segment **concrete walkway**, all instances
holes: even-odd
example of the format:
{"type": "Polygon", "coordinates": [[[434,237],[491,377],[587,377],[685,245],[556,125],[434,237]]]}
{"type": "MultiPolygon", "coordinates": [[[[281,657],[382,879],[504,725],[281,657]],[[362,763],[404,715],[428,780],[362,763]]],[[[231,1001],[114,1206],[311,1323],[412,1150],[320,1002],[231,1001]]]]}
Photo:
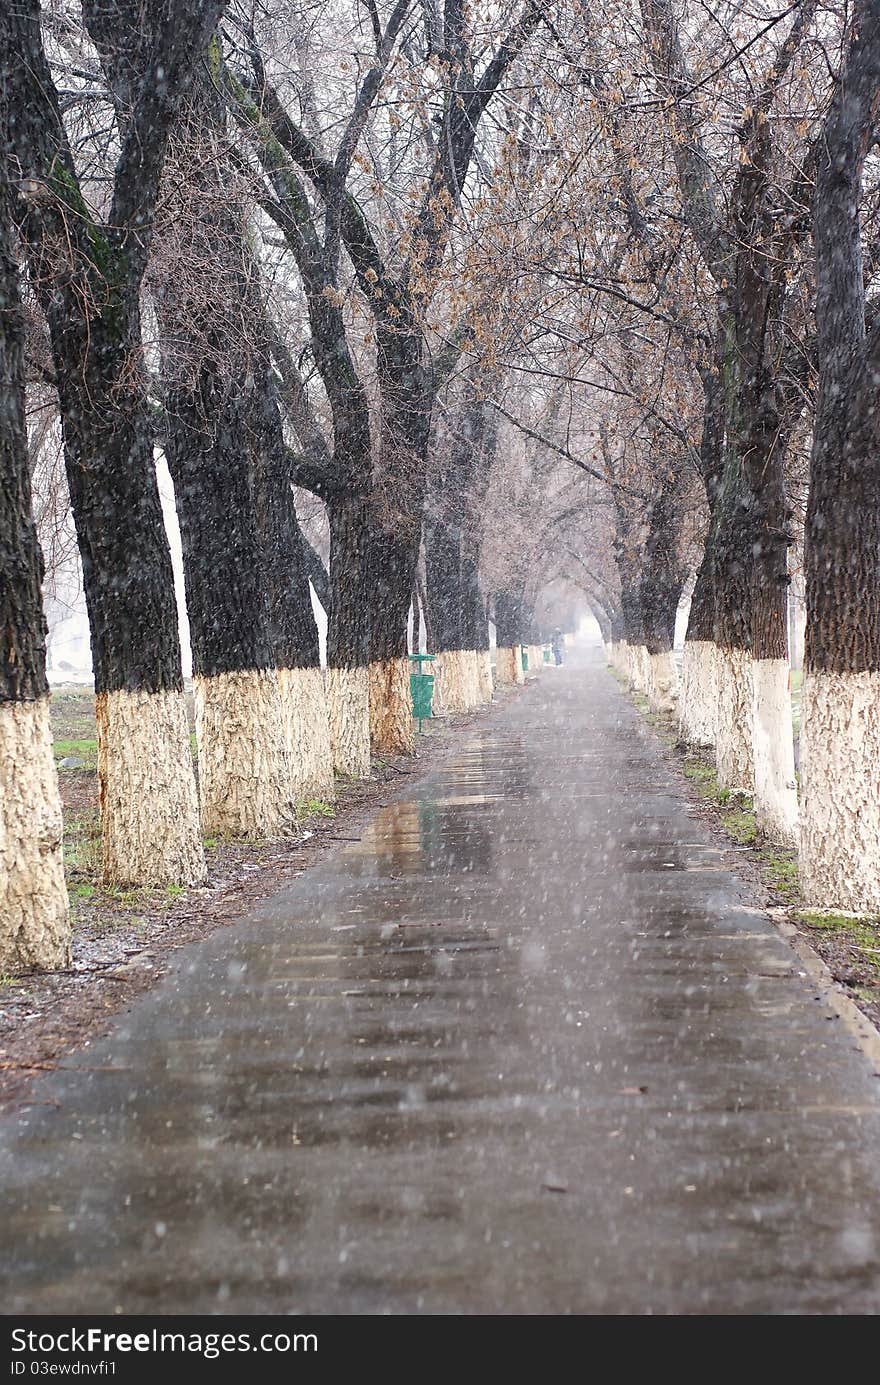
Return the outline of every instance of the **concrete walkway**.
{"type": "Polygon", "coordinates": [[[607,674],[599,650],[543,677],[463,736],[457,757],[377,816],[371,829],[249,919],[179,953],[178,969],[120,1020],[114,1033],[35,1085],[33,1097],[52,1104],[25,1108],[0,1126],[0,1297],[7,1312],[873,1313],[880,1309],[880,1079],[806,978],[794,953],[755,909],[683,804],[650,736],[607,674]]]}

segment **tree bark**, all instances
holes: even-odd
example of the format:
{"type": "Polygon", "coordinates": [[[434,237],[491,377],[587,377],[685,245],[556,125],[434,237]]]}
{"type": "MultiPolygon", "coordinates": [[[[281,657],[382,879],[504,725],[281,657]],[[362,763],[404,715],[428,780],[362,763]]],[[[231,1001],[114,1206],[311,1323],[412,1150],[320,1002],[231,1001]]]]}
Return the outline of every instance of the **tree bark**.
{"type": "Polygon", "coordinates": [[[817,284],[816,316],[819,359],[819,396],[811,461],[805,545],[807,620],[802,716],[801,884],[811,906],[880,913],[880,505],[880,324],[866,330],[860,208],[864,162],[880,110],[880,2],[861,0],[855,7],[848,54],[822,134],[813,207],[817,284]]]}
{"type": "Polygon", "coordinates": [[[33,275],[48,322],[60,405],[69,490],[81,556],[94,666],[104,879],[121,884],[195,883],[205,875],[194,779],[184,705],[172,571],[155,474],[141,344],[139,296],[168,136],[194,61],[223,6],[204,0],[177,6],[155,47],[121,143],[107,225],[97,224],[83,201],[42,42],[37,0],[24,0],[1,15],[15,64],[10,105],[11,140],[23,174],[22,229],[33,275]]]}
{"type": "Polygon", "coordinates": [[[499,686],[510,686],[520,684],[524,681],[521,652],[523,637],[523,616],[524,596],[521,588],[510,587],[495,593],[493,602],[496,631],[496,681],[499,686]]]}
{"type": "Polygon", "coordinates": [[[338,772],[353,777],[366,777],[370,773],[369,666],[370,631],[367,595],[369,570],[367,548],[369,529],[369,501],[357,492],[342,491],[329,498],[327,504],[330,533],[330,607],[327,642],[328,680],[328,698],[334,767],[338,772]]]}
{"type": "Polygon", "coordinates": [[[320,660],[318,632],[311,601],[305,543],[297,519],[293,494],[290,457],[285,446],[282,422],[267,348],[257,362],[255,401],[250,422],[257,528],[262,554],[269,608],[269,633],[277,671],[294,803],[331,800],[334,795],[333,766],[328,711],[320,660]]]}
{"type": "Polygon", "coordinates": [[[32,513],[24,386],[24,319],[20,297],[13,225],[13,196],[6,173],[9,163],[6,137],[9,48],[0,50],[0,972],[68,966],[71,934],[62,849],[62,809],[53,757],[46,672],[46,626],[41,593],[43,561],[32,513]]]}
{"type": "Polygon", "coordinates": [[[227,201],[215,150],[225,137],[226,104],[204,71],[176,140],[172,200],[182,272],[156,283],[157,310],[163,339],[163,381],[167,420],[166,450],[180,524],[186,594],[192,642],[202,826],[205,834],[253,839],[280,836],[293,814],[287,741],[271,633],[266,571],[257,530],[252,459],[246,444],[255,414],[265,406],[256,383],[261,371],[258,307],[241,215],[227,201]]]}
{"type": "Polygon", "coordinates": [[[377,326],[377,371],[381,402],[381,426],[371,519],[370,584],[372,594],[370,636],[370,732],[373,748],[394,753],[413,753],[414,747],[407,641],[407,620],[420,547],[433,396],[423,361],[421,331],[402,304],[400,325],[380,320],[377,326]]]}

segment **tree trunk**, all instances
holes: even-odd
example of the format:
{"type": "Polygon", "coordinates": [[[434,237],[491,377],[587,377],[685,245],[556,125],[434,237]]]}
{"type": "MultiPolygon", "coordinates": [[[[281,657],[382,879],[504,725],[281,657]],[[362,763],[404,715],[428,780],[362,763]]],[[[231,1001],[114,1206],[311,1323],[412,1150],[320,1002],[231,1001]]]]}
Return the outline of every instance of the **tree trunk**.
{"type": "Polygon", "coordinates": [[[741,381],[735,316],[723,303],[721,310],[721,378],[723,383],[725,430],[724,466],[712,513],[713,581],[715,597],[716,690],[717,700],[715,755],[719,786],[735,792],[754,792],[752,652],[752,629],[754,534],[751,498],[743,476],[742,451],[741,381]]]}
{"type": "MultiPolygon", "coordinates": [[[[464,713],[470,709],[467,662],[463,633],[464,597],[462,582],[462,534],[460,525],[452,514],[454,499],[442,493],[432,500],[438,508],[426,516],[424,535],[426,590],[435,655],[434,712],[439,715],[464,713]]],[[[447,474],[441,484],[441,492],[446,492],[449,483],[447,474]]]]}
{"type": "Polygon", "coordinates": [[[334,794],[333,764],[328,711],[320,660],[318,632],[311,601],[306,552],[294,505],[290,460],[287,454],[273,376],[267,353],[258,364],[255,404],[251,421],[257,528],[262,551],[269,608],[269,634],[277,669],[293,802],[306,805],[311,800],[332,801],[334,794]]]}
{"type": "Polygon", "coordinates": [[[880,107],[880,3],[861,0],[855,9],[849,55],[822,132],[814,204],[814,237],[817,277],[816,315],[819,355],[819,396],[812,451],[805,548],[807,619],[802,716],[801,884],[809,905],[872,914],[880,913],[880,505],[880,328],[876,322],[866,334],[860,210],[863,165],[880,107]]]}
{"type": "Polygon", "coordinates": [[[12,133],[25,184],[42,190],[27,206],[22,227],[33,276],[48,322],[61,414],[69,492],[80,550],[94,666],[104,879],[113,883],[142,885],[191,884],[204,878],[204,862],[183,692],[172,569],[157,486],[147,402],[138,303],[167,136],[206,26],[213,27],[219,8],[204,0],[186,9],[177,5],[155,49],[137,107],[137,121],[120,146],[109,225],[95,223],[81,195],[41,37],[38,5],[24,0],[0,15],[9,32],[15,87],[12,133]],[[68,245],[72,256],[59,258],[58,245],[68,245]]]}
{"type": "Polygon", "coordinates": [[[474,707],[492,702],[493,687],[490,654],[489,629],[486,602],[481,589],[479,577],[479,550],[473,535],[468,527],[462,537],[462,643],[469,656],[471,687],[470,703],[474,707]]]}
{"type": "Polygon", "coordinates": [[[752,534],[748,504],[739,461],[733,457],[726,471],[723,490],[713,522],[715,617],[715,663],[717,707],[715,753],[719,786],[737,792],[752,793],[754,786],[752,720],[753,703],[751,642],[752,592],[751,550],[752,534]]]}
{"type": "Polygon", "coordinates": [[[367,595],[370,569],[366,551],[369,517],[368,503],[356,493],[344,492],[330,496],[327,503],[330,532],[330,605],[327,642],[328,679],[327,689],[334,770],[350,777],[368,777],[371,769],[368,664],[370,610],[367,595]]]}
{"type": "Polygon", "coordinates": [[[684,580],[684,575],[678,553],[681,510],[677,500],[679,478],[676,472],[661,482],[660,492],[650,508],[639,593],[643,635],[648,662],[647,694],[654,710],[669,714],[675,710],[678,694],[678,676],[673,653],[676,617],[684,580]]]}
{"type": "Polygon", "coordinates": [[[498,686],[514,686],[525,682],[522,666],[523,610],[523,595],[521,590],[512,587],[494,594],[494,609],[496,632],[496,682],[498,686]]]}
{"type": "Polygon", "coordinates": [[[737,246],[735,305],[738,356],[740,445],[744,477],[750,492],[753,534],[751,651],[752,655],[752,716],[755,814],[758,833],[793,846],[797,843],[797,805],[787,633],[787,551],[792,541],[791,512],[785,494],[784,461],[787,439],[769,349],[782,295],[777,266],[781,261],[769,175],[772,147],[770,122],[761,111],[752,113],[747,127],[745,157],[739,170],[733,204],[737,246]]]}
{"type": "Polygon", "coordinates": [[[0,55],[0,972],[63,967],[70,962],[70,926],[62,847],[62,810],[53,756],[45,662],[46,625],[41,596],[43,562],[32,513],[24,392],[24,320],[20,298],[12,219],[12,195],[7,176],[6,119],[7,59],[0,55]]]}
{"type": "Polygon", "coordinates": [[[282,705],[269,626],[269,602],[254,509],[254,478],[247,443],[255,412],[264,406],[256,385],[260,362],[256,340],[258,318],[241,217],[224,200],[221,168],[214,153],[225,137],[226,105],[205,71],[201,76],[177,139],[169,199],[177,228],[176,249],[186,273],[166,276],[157,286],[157,306],[163,341],[163,382],[167,416],[166,450],[180,524],[186,593],[192,644],[202,826],[205,834],[251,838],[279,837],[292,818],[291,788],[282,705]]]}
{"type": "Polygon", "coordinates": [[[715,622],[715,597],[713,581],[714,557],[710,527],[702,560],[697,572],[691,602],[683,654],[680,701],[679,735],[682,743],[699,746],[714,746],[716,713],[715,622]]]}
{"type": "Polygon", "coordinates": [[[414,753],[414,739],[407,640],[407,620],[420,549],[433,393],[423,362],[421,332],[405,313],[397,326],[380,321],[377,328],[377,369],[381,400],[381,430],[378,467],[371,516],[370,739],[376,749],[401,754],[414,753]]]}

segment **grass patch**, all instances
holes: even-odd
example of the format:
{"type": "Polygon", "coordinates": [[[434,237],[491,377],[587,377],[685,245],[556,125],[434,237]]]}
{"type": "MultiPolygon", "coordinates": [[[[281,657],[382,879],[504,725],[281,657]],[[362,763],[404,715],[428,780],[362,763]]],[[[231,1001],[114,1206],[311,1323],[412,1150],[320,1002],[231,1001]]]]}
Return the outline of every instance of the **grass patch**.
{"type": "Polygon", "coordinates": [[[767,882],[786,904],[793,905],[799,903],[800,895],[798,866],[796,853],[780,848],[766,847],[758,853],[767,882]]]}
{"type": "Polygon", "coordinates": [[[306,816],[311,817],[323,817],[332,818],[335,814],[335,808],[330,804],[324,801],[315,799],[310,799],[303,806],[303,811],[306,816]]]}
{"type": "Polygon", "coordinates": [[[755,816],[750,807],[743,806],[723,815],[721,819],[723,828],[738,844],[751,846],[755,844],[757,837],[757,832],[755,816]]]}
{"type": "Polygon", "coordinates": [[[798,911],[797,918],[813,930],[836,934],[840,939],[858,951],[862,962],[880,974],[880,921],[868,921],[842,914],[821,911],[798,911]]]}
{"type": "Polygon", "coordinates": [[[53,744],[53,752],[56,763],[67,758],[76,758],[83,762],[81,766],[70,767],[95,770],[97,766],[97,745],[95,739],[56,739],[53,744]]]}
{"type": "Polygon", "coordinates": [[[682,769],[685,776],[697,785],[712,785],[717,786],[717,781],[714,770],[707,762],[697,755],[689,754],[684,757],[682,769]]]}
{"type": "Polygon", "coordinates": [[[63,857],[65,869],[70,873],[96,876],[100,868],[101,842],[100,816],[97,810],[92,810],[80,816],[68,819],[65,824],[63,843],[63,857]]]}

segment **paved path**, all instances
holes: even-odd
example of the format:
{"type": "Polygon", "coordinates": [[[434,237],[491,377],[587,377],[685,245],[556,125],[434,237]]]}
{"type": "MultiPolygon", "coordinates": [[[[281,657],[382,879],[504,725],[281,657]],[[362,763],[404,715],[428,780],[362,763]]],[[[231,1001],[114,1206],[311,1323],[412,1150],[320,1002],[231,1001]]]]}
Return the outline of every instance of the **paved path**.
{"type": "Polygon", "coordinates": [[[370,831],[242,923],[180,953],[178,969],[120,1020],[114,1035],[67,1062],[73,1070],[41,1080],[33,1094],[45,1102],[4,1121],[0,1141],[0,1298],[6,1311],[255,1312],[876,1312],[880,1307],[880,1081],[769,923],[756,912],[680,799],[650,737],[594,653],[536,683],[462,736],[458,757],[378,815],[370,831]]]}

